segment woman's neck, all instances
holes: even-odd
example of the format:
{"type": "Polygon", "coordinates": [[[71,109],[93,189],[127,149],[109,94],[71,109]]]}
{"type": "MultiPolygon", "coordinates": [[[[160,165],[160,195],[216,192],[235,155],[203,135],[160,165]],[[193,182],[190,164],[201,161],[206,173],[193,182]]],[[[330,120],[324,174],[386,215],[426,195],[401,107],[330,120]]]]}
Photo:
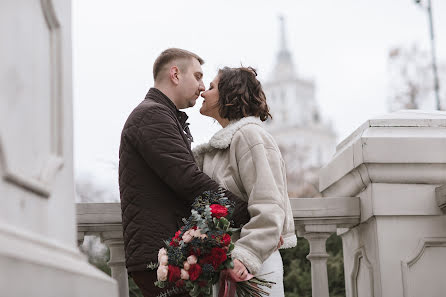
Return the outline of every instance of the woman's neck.
{"type": "Polygon", "coordinates": [[[230,122],[229,120],[225,118],[218,117],[216,118],[215,118],[224,129],[230,122]]]}

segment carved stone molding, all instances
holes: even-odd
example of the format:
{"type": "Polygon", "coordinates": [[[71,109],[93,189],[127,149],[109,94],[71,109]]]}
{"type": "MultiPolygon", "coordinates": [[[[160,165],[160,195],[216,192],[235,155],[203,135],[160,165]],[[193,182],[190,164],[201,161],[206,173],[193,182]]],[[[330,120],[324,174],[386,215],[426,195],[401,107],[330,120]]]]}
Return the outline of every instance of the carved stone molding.
{"type": "Polygon", "coordinates": [[[355,251],[354,256],[354,262],[352,270],[350,275],[352,290],[352,297],[359,297],[358,282],[358,278],[361,267],[367,269],[369,278],[369,284],[370,296],[374,296],[374,289],[373,272],[373,268],[368,259],[365,250],[363,246],[355,251]]]}
{"type": "Polygon", "coordinates": [[[61,57],[62,59],[60,24],[58,20],[51,0],[41,0],[41,7],[50,33],[51,65],[51,96],[52,108],[51,112],[52,120],[52,146],[53,152],[56,155],[63,156],[63,140],[62,133],[63,123],[62,88],[62,68],[61,57]]]}
{"type": "Polygon", "coordinates": [[[407,297],[412,296],[409,287],[409,279],[410,269],[419,261],[429,248],[438,247],[446,248],[446,237],[428,237],[421,239],[415,251],[412,255],[401,261],[401,265],[403,286],[403,296],[407,297]]]}
{"type": "Polygon", "coordinates": [[[61,47],[60,24],[56,16],[54,8],[51,0],[41,0],[40,4],[49,32],[50,40],[48,41],[50,45],[50,81],[51,95],[50,102],[51,109],[49,112],[51,119],[51,150],[44,165],[40,168],[40,172],[38,176],[30,176],[25,173],[21,172],[8,163],[8,155],[0,137],[0,173],[4,180],[8,182],[32,192],[42,197],[47,198],[51,195],[51,184],[57,173],[63,168],[63,113],[62,82],[61,47]]]}

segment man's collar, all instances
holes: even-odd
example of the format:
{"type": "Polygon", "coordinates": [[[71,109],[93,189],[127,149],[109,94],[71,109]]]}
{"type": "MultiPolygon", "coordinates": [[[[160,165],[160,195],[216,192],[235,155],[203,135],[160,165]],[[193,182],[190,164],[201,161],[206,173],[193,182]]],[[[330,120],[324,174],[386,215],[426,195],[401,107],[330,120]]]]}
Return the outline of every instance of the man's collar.
{"type": "Polygon", "coordinates": [[[145,98],[147,99],[149,98],[157,102],[165,105],[174,111],[179,121],[183,127],[186,125],[186,120],[187,122],[188,117],[186,113],[179,110],[175,105],[171,99],[158,89],[153,87],[154,88],[150,88],[145,98]]]}

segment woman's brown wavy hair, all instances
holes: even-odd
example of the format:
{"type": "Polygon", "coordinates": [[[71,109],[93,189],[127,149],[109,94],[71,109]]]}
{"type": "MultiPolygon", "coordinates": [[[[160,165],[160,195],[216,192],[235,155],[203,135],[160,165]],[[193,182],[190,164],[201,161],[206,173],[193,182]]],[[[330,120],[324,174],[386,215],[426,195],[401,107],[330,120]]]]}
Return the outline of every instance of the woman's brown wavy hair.
{"type": "Polygon", "coordinates": [[[238,120],[244,117],[252,116],[259,117],[262,121],[266,121],[268,117],[273,118],[269,112],[269,108],[266,102],[266,97],[263,91],[261,84],[256,78],[257,74],[256,70],[251,67],[244,67],[234,68],[224,67],[218,71],[219,80],[218,84],[219,100],[219,112],[220,116],[229,120],[238,120]]]}

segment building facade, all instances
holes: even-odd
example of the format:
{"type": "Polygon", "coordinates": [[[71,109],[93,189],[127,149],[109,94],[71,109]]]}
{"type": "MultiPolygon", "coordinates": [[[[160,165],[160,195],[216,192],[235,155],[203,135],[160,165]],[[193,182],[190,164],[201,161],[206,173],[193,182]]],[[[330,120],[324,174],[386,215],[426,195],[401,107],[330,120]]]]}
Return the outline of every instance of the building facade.
{"type": "Polygon", "coordinates": [[[266,127],[275,138],[281,150],[287,165],[288,187],[290,194],[298,195],[302,194],[302,187],[307,187],[308,183],[317,185],[317,169],[327,162],[335,152],[336,135],[330,123],[322,118],[319,109],[315,96],[315,85],[314,81],[302,78],[298,74],[286,42],[285,25],[283,17],[280,17],[280,46],[272,72],[263,85],[273,119],[267,122],[266,127]]]}

